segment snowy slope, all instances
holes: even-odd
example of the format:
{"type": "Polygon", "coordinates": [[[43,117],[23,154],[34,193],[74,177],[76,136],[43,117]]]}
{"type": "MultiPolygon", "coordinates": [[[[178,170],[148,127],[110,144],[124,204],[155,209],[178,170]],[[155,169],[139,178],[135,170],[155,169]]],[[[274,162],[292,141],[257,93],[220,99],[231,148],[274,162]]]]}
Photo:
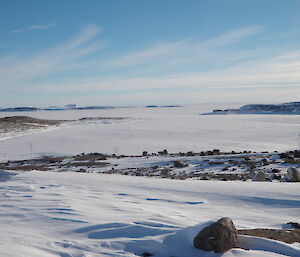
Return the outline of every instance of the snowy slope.
{"type": "MultiPolygon", "coordinates": [[[[298,183],[268,183],[199,181],[187,180],[183,181],[114,175],[42,172],[33,171],[9,177],[7,173],[1,172],[4,182],[1,182],[0,193],[1,200],[0,213],[1,238],[0,243],[0,256],[13,257],[46,257],[50,256],[71,257],[120,256],[139,256],[146,251],[158,257],[169,257],[220,256],[220,254],[206,253],[192,248],[192,240],[195,235],[207,222],[225,216],[231,217],[238,229],[263,227],[270,228],[280,228],[289,221],[298,221],[300,210],[300,192],[298,183]]],[[[300,256],[300,244],[292,245],[265,239],[240,236],[240,246],[251,250],[234,249],[221,256],[225,256],[300,256]]]]}

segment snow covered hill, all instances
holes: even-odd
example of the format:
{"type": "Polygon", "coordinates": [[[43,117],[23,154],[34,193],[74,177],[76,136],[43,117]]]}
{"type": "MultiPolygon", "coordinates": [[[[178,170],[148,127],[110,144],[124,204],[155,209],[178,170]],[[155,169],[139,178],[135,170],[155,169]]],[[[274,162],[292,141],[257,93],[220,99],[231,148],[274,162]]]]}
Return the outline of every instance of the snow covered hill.
{"type": "Polygon", "coordinates": [[[295,114],[299,115],[300,113],[300,102],[289,102],[291,103],[275,104],[251,104],[245,105],[241,107],[238,109],[227,109],[223,110],[217,109],[212,112],[208,113],[204,113],[205,115],[212,114],[286,114],[295,115],[295,114]]]}

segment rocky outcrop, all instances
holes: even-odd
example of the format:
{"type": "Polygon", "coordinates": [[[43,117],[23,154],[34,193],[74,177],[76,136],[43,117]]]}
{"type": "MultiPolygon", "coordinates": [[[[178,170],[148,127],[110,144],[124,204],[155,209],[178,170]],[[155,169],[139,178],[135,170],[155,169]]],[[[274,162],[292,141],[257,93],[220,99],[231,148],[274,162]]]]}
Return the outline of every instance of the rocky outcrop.
{"type": "Polygon", "coordinates": [[[245,105],[241,107],[238,109],[229,109],[221,110],[217,109],[212,112],[208,113],[204,113],[204,115],[214,114],[218,115],[219,114],[288,114],[292,115],[295,114],[299,115],[300,113],[300,102],[290,102],[292,103],[274,104],[251,104],[245,105]]]}
{"type": "Polygon", "coordinates": [[[226,217],[219,220],[211,225],[205,228],[201,231],[199,233],[195,238],[193,243],[194,247],[206,251],[213,251],[216,253],[223,253],[231,249],[237,245],[238,241],[237,231],[231,219],[226,217]]]}
{"type": "Polygon", "coordinates": [[[296,242],[299,243],[300,241],[300,229],[289,230],[283,229],[274,229],[256,228],[258,229],[238,230],[238,234],[259,237],[266,238],[283,242],[291,244],[296,242]]]}

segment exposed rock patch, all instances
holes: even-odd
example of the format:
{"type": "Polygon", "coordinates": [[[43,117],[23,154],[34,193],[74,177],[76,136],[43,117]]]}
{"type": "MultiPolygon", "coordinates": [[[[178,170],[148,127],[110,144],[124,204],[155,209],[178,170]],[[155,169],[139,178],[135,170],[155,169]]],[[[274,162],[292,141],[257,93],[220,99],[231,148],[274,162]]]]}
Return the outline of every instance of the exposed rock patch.
{"type": "Polygon", "coordinates": [[[60,120],[48,120],[40,119],[24,116],[10,116],[12,117],[8,117],[0,118],[0,133],[7,133],[12,131],[19,132],[24,131],[30,129],[42,128],[48,126],[53,126],[62,124],[62,123],[66,121],[60,120]]]}
{"type": "Polygon", "coordinates": [[[242,230],[238,230],[238,234],[245,235],[260,237],[271,239],[284,242],[292,244],[290,243],[300,242],[300,229],[290,230],[273,229],[269,229],[257,228],[259,229],[242,230]]]}
{"type": "Polygon", "coordinates": [[[269,182],[273,181],[278,182],[295,182],[299,181],[299,175],[300,165],[296,164],[285,164],[285,154],[273,153],[251,153],[246,151],[237,153],[221,152],[211,151],[214,155],[203,155],[203,152],[194,152],[191,157],[189,152],[169,153],[165,155],[160,155],[144,151],[142,155],[121,155],[97,153],[83,153],[72,156],[66,156],[56,157],[46,156],[39,158],[15,161],[9,161],[0,163],[0,169],[7,170],[46,170],[59,172],[64,171],[78,171],[77,167],[85,169],[87,173],[91,172],[95,173],[116,174],[136,176],[158,177],[162,178],[175,179],[218,180],[219,181],[260,181],[269,182]]]}
{"type": "MultiPolygon", "coordinates": [[[[26,116],[12,116],[8,117],[0,118],[0,134],[14,132],[23,132],[28,130],[37,129],[41,129],[46,128],[50,126],[57,126],[66,123],[76,122],[76,120],[50,120],[34,118],[26,116]]],[[[118,121],[126,118],[122,117],[86,117],[78,120],[78,122],[82,123],[97,122],[101,121],[105,122],[110,121],[118,121]]]]}

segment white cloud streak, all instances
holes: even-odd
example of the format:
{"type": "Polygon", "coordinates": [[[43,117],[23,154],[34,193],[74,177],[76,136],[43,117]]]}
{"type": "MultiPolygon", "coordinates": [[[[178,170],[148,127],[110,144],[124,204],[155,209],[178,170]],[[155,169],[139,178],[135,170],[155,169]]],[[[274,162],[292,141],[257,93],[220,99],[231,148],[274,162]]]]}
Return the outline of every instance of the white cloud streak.
{"type": "Polygon", "coordinates": [[[22,29],[18,29],[10,31],[10,33],[18,33],[27,31],[36,30],[46,30],[51,28],[58,25],[56,24],[58,23],[50,23],[52,24],[42,25],[32,25],[22,29]]]}
{"type": "Polygon", "coordinates": [[[156,62],[155,67],[157,64],[157,59],[166,58],[174,60],[175,57],[177,63],[183,60],[187,60],[191,58],[195,59],[195,56],[204,55],[210,50],[238,43],[242,40],[249,37],[261,32],[267,27],[263,26],[250,26],[241,29],[233,30],[211,39],[198,42],[195,39],[191,38],[186,39],[175,42],[163,44],[146,49],[141,51],[137,51],[112,59],[105,60],[102,64],[98,64],[101,68],[106,66],[106,69],[113,69],[122,68],[155,62],[156,62]]]}

